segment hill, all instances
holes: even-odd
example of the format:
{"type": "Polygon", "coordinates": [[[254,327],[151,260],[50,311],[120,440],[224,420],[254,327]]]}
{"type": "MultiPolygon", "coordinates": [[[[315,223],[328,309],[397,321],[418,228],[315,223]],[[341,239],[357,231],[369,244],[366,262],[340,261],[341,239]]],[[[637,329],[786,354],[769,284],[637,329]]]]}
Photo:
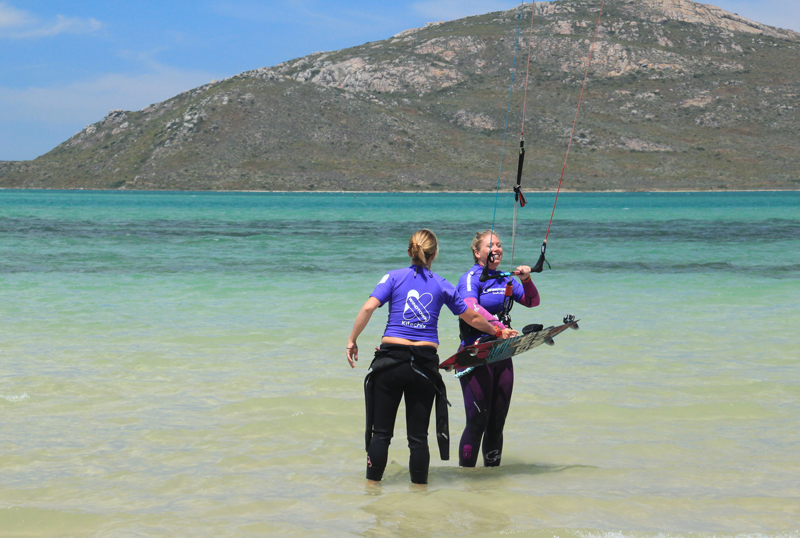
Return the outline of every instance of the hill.
{"type": "MultiPolygon", "coordinates": [[[[520,9],[425,25],[380,41],[338,51],[319,53],[212,82],[135,112],[116,110],[34,161],[0,163],[0,187],[207,190],[485,190],[496,187],[520,9]]],[[[800,189],[800,87],[800,34],[756,23],[714,7],[685,0],[613,0],[606,3],[564,185],[571,190],[800,189]]],[[[533,51],[525,123],[527,155],[525,184],[530,191],[556,188],[601,1],[597,0],[561,0],[536,4],[533,28],[533,51]]],[[[520,127],[530,3],[524,9],[502,183],[505,188],[512,185],[520,127]]]]}

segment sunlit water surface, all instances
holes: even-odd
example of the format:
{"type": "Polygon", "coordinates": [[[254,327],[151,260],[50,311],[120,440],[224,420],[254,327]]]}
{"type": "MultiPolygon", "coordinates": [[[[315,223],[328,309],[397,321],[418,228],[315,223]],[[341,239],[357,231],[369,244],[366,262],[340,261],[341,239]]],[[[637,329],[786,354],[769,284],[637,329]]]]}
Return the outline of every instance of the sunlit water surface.
{"type": "MultiPolygon", "coordinates": [[[[581,329],[516,359],[516,381],[501,468],[462,469],[433,457],[428,487],[409,485],[403,419],[399,420],[386,478],[379,488],[365,484],[363,382],[368,356],[353,371],[345,364],[344,349],[355,313],[387,269],[405,266],[408,236],[422,226],[439,234],[441,252],[434,269],[453,283],[472,264],[468,246],[473,232],[492,226],[495,195],[218,194],[0,191],[0,414],[0,536],[148,537],[201,536],[528,536],[533,537],[800,536],[800,193],[561,194],[548,244],[551,269],[535,277],[543,302],[536,310],[514,309],[515,324],[557,324],[566,313],[581,318],[581,329]]],[[[514,264],[535,262],[550,216],[554,195],[533,195],[521,215],[514,264]]],[[[445,375],[452,402],[451,429],[456,440],[465,422],[457,380],[445,375]]],[[[496,221],[510,259],[511,198],[501,194],[496,221]]],[[[386,315],[381,309],[359,341],[363,351],[378,343],[386,315]]],[[[455,319],[442,323],[442,356],[456,350],[455,319]]]]}

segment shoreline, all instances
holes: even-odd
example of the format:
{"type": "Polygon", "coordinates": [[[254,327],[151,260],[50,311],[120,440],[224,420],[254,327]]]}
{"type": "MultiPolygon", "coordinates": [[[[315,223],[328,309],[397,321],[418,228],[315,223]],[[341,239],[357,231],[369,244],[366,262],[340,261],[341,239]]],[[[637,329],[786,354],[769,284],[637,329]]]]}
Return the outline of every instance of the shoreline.
{"type": "MultiPolygon", "coordinates": [[[[169,193],[202,193],[206,194],[215,193],[239,193],[288,194],[473,194],[477,195],[494,194],[498,192],[494,190],[480,191],[436,190],[370,191],[336,190],[191,190],[106,189],[84,188],[70,189],[48,188],[16,188],[0,187],[0,191],[43,191],[86,192],[169,193]]],[[[760,192],[800,192],[800,188],[795,189],[752,189],[674,190],[663,189],[645,190],[585,190],[561,189],[560,193],[570,193],[585,194],[600,193],[605,194],[614,193],[618,194],[639,193],[733,193],[760,192]]],[[[536,194],[555,194],[558,190],[536,190],[526,192],[527,195],[536,194]]],[[[504,194],[513,194],[513,189],[498,191],[504,194]]]]}

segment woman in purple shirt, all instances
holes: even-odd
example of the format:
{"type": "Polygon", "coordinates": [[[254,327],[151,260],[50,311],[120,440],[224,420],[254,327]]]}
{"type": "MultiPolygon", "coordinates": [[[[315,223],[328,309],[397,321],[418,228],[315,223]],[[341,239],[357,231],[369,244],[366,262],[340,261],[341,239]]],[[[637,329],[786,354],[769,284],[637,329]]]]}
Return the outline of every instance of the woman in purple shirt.
{"type": "MultiPolygon", "coordinates": [[[[467,422],[459,444],[459,466],[475,467],[478,457],[478,449],[482,446],[484,466],[500,466],[503,444],[503,431],[513,388],[513,367],[512,358],[490,364],[466,369],[457,373],[462,386],[467,422]]],[[[516,268],[519,280],[509,277],[501,277],[480,282],[480,277],[486,265],[490,276],[496,273],[503,256],[500,238],[489,229],[476,234],[471,246],[475,265],[459,279],[458,290],[467,306],[492,324],[495,331],[507,328],[498,317],[503,313],[507,285],[510,284],[513,301],[528,307],[534,307],[540,304],[539,294],[530,277],[531,267],[523,265],[516,268]]],[[[478,339],[493,333],[482,330],[476,331],[461,324],[462,347],[474,344],[478,339]]]]}
{"type": "Polygon", "coordinates": [[[445,388],[438,370],[438,321],[441,308],[446,305],[453,313],[478,330],[504,338],[515,336],[517,331],[496,328],[464,303],[455,287],[430,269],[438,250],[438,242],[432,231],[424,229],[416,232],[409,241],[408,253],[412,260],[411,267],[391,271],[383,277],[357,315],[346,349],[346,356],[352,368],[358,359],[357,339],[378,307],[389,303],[389,315],[381,346],[376,352],[365,380],[365,394],[367,411],[366,438],[368,480],[380,481],[388,461],[388,452],[400,400],[405,396],[407,433],[410,454],[409,467],[412,483],[426,484],[430,457],[427,439],[427,433],[433,402],[437,399],[437,435],[442,459],[449,459],[449,438],[445,388]]]}

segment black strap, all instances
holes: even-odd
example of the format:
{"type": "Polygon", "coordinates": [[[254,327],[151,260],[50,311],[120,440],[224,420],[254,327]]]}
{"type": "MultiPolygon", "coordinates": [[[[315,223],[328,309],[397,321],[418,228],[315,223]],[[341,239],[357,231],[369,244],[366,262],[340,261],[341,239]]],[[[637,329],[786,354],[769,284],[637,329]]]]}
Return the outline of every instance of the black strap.
{"type": "Polygon", "coordinates": [[[490,279],[489,272],[489,264],[494,262],[494,255],[491,249],[491,244],[490,246],[490,250],[487,256],[487,260],[483,267],[479,280],[481,283],[485,282],[490,279]]]}
{"type": "Polygon", "coordinates": [[[365,447],[368,451],[372,436],[374,421],[374,375],[410,361],[412,370],[424,378],[433,385],[436,390],[436,400],[435,404],[436,412],[437,439],[441,460],[449,460],[449,420],[447,407],[451,405],[446,396],[446,388],[438,368],[439,359],[435,349],[430,346],[413,346],[394,344],[382,344],[377,351],[365,378],[364,383],[366,413],[365,447]]]}
{"type": "Polygon", "coordinates": [[[542,244],[541,249],[540,256],[536,264],[531,270],[531,272],[536,273],[540,273],[543,271],[543,267],[545,263],[551,269],[549,262],[545,259],[546,243],[546,239],[542,244]]]}
{"type": "Polygon", "coordinates": [[[515,201],[520,203],[520,207],[524,207],[527,203],[526,199],[521,189],[521,180],[525,154],[524,141],[524,137],[520,136],[520,144],[516,184],[513,189],[515,194],[515,201]]]}
{"type": "Polygon", "coordinates": [[[513,306],[514,302],[513,295],[511,296],[505,296],[503,303],[503,309],[497,316],[500,322],[507,328],[511,328],[511,323],[510,312],[513,306]]]}

